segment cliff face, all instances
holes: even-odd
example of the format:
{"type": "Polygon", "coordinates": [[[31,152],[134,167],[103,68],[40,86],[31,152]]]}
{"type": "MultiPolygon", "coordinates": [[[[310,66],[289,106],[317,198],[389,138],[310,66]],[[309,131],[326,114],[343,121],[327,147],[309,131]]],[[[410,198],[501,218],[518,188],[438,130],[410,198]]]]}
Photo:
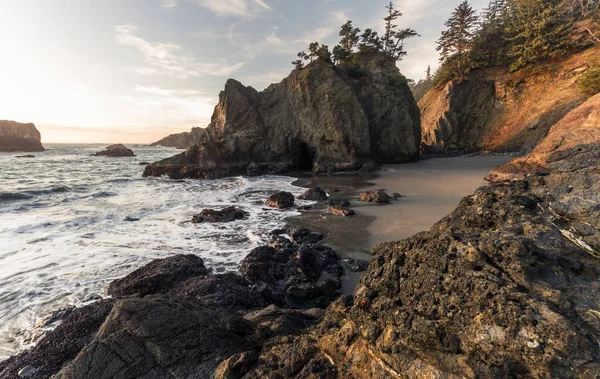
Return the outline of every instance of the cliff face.
{"type": "Polygon", "coordinates": [[[33,152],[44,151],[44,148],[41,143],[41,135],[33,123],[25,124],[12,121],[0,120],[0,152],[33,152]]]}
{"type": "Polygon", "coordinates": [[[213,178],[234,175],[257,175],[269,173],[280,173],[292,170],[311,170],[315,172],[330,172],[374,168],[374,162],[387,163],[409,162],[418,159],[420,139],[420,121],[418,108],[408,87],[393,61],[381,55],[359,55],[357,59],[361,67],[358,71],[348,72],[342,68],[318,61],[301,70],[295,70],[283,81],[259,92],[234,80],[229,80],[221,93],[210,124],[206,130],[206,140],[177,156],[152,164],[146,168],[144,176],[157,176],[168,175],[174,178],[213,178]]]}
{"type": "Polygon", "coordinates": [[[568,114],[550,129],[546,137],[528,154],[523,157],[517,158],[505,165],[495,168],[485,179],[494,182],[500,182],[523,178],[527,175],[539,172],[547,172],[547,159],[553,154],[581,144],[591,144],[600,142],[600,94],[594,96],[568,114]]]}
{"type": "Polygon", "coordinates": [[[204,128],[194,127],[190,132],[186,132],[174,134],[172,134],[154,143],[150,144],[150,146],[157,146],[172,147],[180,149],[187,149],[187,148],[200,143],[206,140],[207,136],[207,132],[204,128]]]}
{"type": "Polygon", "coordinates": [[[511,74],[499,69],[492,69],[473,71],[467,81],[447,83],[444,87],[431,90],[419,103],[422,114],[422,129],[423,151],[433,153],[444,153],[472,151],[528,151],[535,147],[546,135],[551,127],[586,100],[586,96],[579,91],[577,83],[587,68],[591,66],[600,59],[600,47],[595,47],[560,61],[548,63],[531,70],[511,74]]]}

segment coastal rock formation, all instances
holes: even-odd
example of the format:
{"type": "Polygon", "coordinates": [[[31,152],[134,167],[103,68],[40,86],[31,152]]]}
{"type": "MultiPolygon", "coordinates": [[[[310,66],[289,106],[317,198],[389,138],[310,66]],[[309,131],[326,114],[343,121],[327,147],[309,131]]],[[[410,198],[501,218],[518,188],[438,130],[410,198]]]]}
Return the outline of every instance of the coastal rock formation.
{"type": "Polygon", "coordinates": [[[95,156],[120,157],[131,157],[136,156],[132,150],[121,144],[115,144],[109,146],[103,151],[93,154],[95,156]]]}
{"type": "MultiPolygon", "coordinates": [[[[89,336],[84,348],[79,341],[66,355],[56,354],[69,339],[68,328],[50,335],[43,354],[51,358],[39,364],[33,349],[0,364],[0,376],[7,376],[26,368],[32,372],[43,366],[45,378],[53,374],[58,378],[109,378],[117,374],[123,378],[175,376],[184,378],[199,373],[201,377],[276,378],[494,378],[498,377],[555,378],[595,378],[600,372],[600,251],[600,144],[580,145],[553,153],[545,162],[548,172],[505,184],[482,187],[462,201],[454,211],[431,228],[408,239],[380,244],[372,250],[373,257],[353,296],[340,296],[341,262],[335,251],[318,243],[323,236],[304,229],[274,231],[272,244],[254,249],[240,265],[240,274],[212,275],[198,256],[177,256],[155,261],[110,285],[114,306],[98,330],[98,317],[90,316],[90,324],[79,335],[89,336]]],[[[364,263],[349,263],[360,270],[364,263]]]]}
{"type": "Polygon", "coordinates": [[[455,211],[437,223],[431,230],[401,241],[385,243],[374,248],[371,262],[352,298],[342,298],[328,308],[325,319],[317,329],[295,337],[284,346],[264,348],[256,365],[246,377],[276,377],[294,368],[297,373],[309,367],[322,366],[332,374],[320,376],[327,378],[425,378],[528,377],[595,378],[600,372],[600,349],[597,343],[600,337],[600,254],[598,214],[600,173],[600,145],[577,147],[556,153],[549,158],[550,175],[503,185],[483,187],[464,199],[455,211]]]}
{"type": "Polygon", "coordinates": [[[390,199],[391,197],[383,190],[375,190],[371,191],[367,191],[360,194],[360,200],[366,202],[371,202],[381,204],[388,204],[390,203],[390,199]]]}
{"type": "Polygon", "coordinates": [[[600,142],[600,93],[589,99],[583,104],[571,112],[550,129],[549,133],[532,152],[524,156],[513,160],[507,164],[496,168],[485,178],[493,182],[500,182],[508,180],[523,179],[526,175],[538,172],[542,173],[547,172],[546,162],[551,154],[582,144],[591,144],[600,142]]]}
{"type": "Polygon", "coordinates": [[[4,120],[0,120],[0,152],[35,152],[44,151],[44,148],[41,143],[41,136],[35,125],[31,123],[27,124],[4,120]]]}
{"type": "Polygon", "coordinates": [[[195,215],[192,219],[192,223],[202,223],[206,222],[213,223],[221,223],[232,222],[238,220],[242,220],[248,217],[248,213],[236,207],[231,206],[220,210],[205,209],[199,214],[195,215]]]}
{"type": "Polygon", "coordinates": [[[305,193],[299,196],[298,198],[302,200],[317,201],[326,201],[328,197],[327,193],[325,191],[318,187],[314,188],[312,188],[308,189],[305,193]]]}
{"type": "Polygon", "coordinates": [[[169,176],[173,178],[216,178],[225,176],[275,174],[296,170],[323,172],[347,171],[376,168],[374,161],[385,163],[400,163],[418,160],[420,140],[420,120],[418,108],[404,78],[400,75],[394,61],[381,54],[357,54],[357,63],[362,67],[359,71],[329,64],[319,60],[302,69],[295,70],[279,84],[273,84],[260,93],[230,78],[221,93],[210,124],[206,130],[206,141],[190,148],[184,153],[152,164],[145,169],[144,176],[169,176]]]}
{"type": "Polygon", "coordinates": [[[172,134],[154,143],[150,144],[150,146],[157,146],[172,147],[180,149],[186,149],[194,145],[207,141],[208,135],[205,128],[194,127],[190,132],[186,132],[174,134],[172,134]]]}
{"type": "Polygon", "coordinates": [[[476,70],[470,73],[467,80],[460,82],[452,81],[440,87],[431,90],[418,102],[422,113],[422,149],[424,153],[461,153],[477,151],[515,152],[524,152],[533,149],[546,135],[550,128],[585,101],[587,97],[578,89],[578,82],[588,68],[600,58],[600,47],[594,47],[580,53],[574,54],[560,61],[542,64],[534,70],[523,70],[513,74],[501,69],[476,70]]]}
{"type": "Polygon", "coordinates": [[[270,197],[266,200],[265,205],[273,208],[284,209],[292,208],[295,204],[295,200],[294,195],[288,192],[278,191],[269,196],[270,197]]]}

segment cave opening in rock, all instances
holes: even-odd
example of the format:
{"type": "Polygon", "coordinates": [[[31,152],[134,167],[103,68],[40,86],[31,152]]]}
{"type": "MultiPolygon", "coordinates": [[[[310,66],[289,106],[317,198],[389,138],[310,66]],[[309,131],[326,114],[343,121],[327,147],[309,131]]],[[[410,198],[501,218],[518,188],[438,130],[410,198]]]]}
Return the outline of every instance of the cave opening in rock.
{"type": "Polygon", "coordinates": [[[314,162],[314,150],[310,148],[307,144],[301,142],[298,146],[298,158],[297,162],[299,171],[312,171],[314,162]]]}

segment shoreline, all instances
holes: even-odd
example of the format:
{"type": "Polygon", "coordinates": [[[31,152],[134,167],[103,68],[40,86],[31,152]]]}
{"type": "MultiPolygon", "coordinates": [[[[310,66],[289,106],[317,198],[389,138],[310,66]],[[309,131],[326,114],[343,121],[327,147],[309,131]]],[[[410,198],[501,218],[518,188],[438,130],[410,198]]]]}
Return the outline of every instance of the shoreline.
{"type": "MultiPolygon", "coordinates": [[[[303,188],[319,187],[326,191],[334,201],[349,200],[356,215],[348,217],[334,215],[321,205],[308,210],[300,210],[300,215],[290,217],[284,220],[288,224],[313,230],[324,235],[322,243],[334,249],[342,259],[356,259],[370,261],[372,250],[382,243],[401,240],[429,230],[436,223],[455,209],[463,197],[471,195],[478,188],[487,184],[484,178],[495,166],[508,162],[512,158],[506,155],[469,155],[467,156],[434,158],[409,164],[384,165],[380,171],[359,173],[336,173],[329,175],[317,175],[305,173],[292,173],[292,177],[298,178],[291,184],[303,188]],[[359,201],[361,191],[383,189],[389,193],[399,192],[403,197],[391,200],[390,204],[373,204],[359,201]],[[433,180],[439,183],[434,186],[433,180]]],[[[353,293],[363,273],[354,273],[346,271],[343,280],[343,294],[348,295],[353,293]]]]}

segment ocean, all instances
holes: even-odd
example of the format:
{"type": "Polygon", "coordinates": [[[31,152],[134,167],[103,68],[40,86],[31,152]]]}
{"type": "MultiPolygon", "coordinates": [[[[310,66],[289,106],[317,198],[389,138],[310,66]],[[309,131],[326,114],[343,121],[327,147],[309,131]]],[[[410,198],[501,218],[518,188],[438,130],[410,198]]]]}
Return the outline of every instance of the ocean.
{"type": "Polygon", "coordinates": [[[104,297],[107,284],[114,279],[125,275],[154,259],[177,254],[195,254],[203,258],[207,266],[218,272],[233,270],[251,249],[269,240],[268,233],[283,224],[283,219],[298,214],[294,211],[282,211],[264,207],[264,200],[273,190],[284,190],[299,195],[304,189],[291,185],[295,178],[276,176],[252,178],[237,177],[218,180],[172,180],[164,178],[143,178],[144,162],[152,162],[177,154],[180,150],[162,147],[130,146],[137,155],[132,158],[93,157],[89,155],[103,149],[106,145],[48,145],[45,152],[35,153],[35,158],[17,158],[18,153],[0,153],[0,361],[33,344],[38,334],[30,334],[33,327],[57,310],[70,306],[79,306],[104,297]],[[191,224],[191,217],[205,208],[221,208],[230,205],[235,205],[250,213],[249,219],[228,224],[191,224]]]}

